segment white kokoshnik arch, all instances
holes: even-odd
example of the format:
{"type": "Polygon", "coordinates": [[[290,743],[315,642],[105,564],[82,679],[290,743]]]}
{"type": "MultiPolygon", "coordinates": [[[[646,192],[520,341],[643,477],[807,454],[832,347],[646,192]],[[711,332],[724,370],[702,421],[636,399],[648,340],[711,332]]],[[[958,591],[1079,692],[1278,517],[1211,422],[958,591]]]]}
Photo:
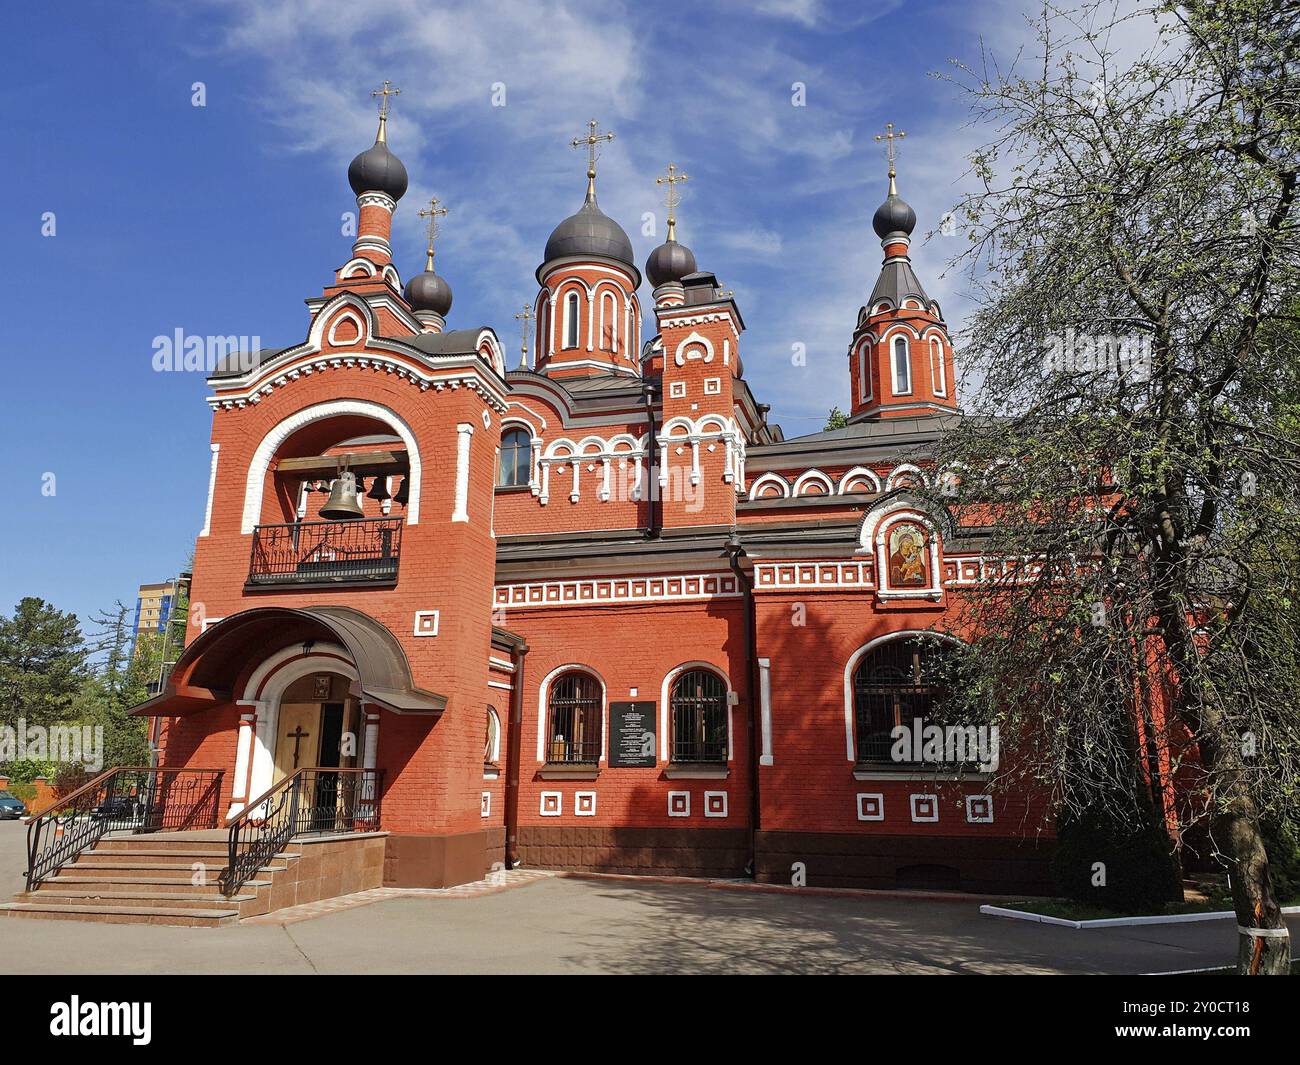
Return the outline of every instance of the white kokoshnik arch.
{"type": "Polygon", "coordinates": [[[285,418],[271,429],[259,444],[249,465],[240,534],[251,534],[259,522],[263,499],[266,475],[272,460],[280,447],[294,432],[317,421],[340,416],[363,416],[385,423],[400,437],[407,449],[409,468],[409,499],[406,510],[406,524],[418,525],[422,474],[422,467],[416,437],[407,423],[388,407],[368,401],[348,399],[324,402],[305,408],[285,418]]]}

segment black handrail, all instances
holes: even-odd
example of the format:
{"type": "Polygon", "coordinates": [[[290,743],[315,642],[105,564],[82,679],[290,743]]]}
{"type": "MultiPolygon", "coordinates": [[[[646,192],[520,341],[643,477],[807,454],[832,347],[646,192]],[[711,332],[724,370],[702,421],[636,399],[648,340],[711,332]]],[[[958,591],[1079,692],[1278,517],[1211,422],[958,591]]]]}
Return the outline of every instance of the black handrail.
{"type": "Polygon", "coordinates": [[[223,895],[233,896],[296,837],[303,835],[377,831],[380,827],[382,771],[353,768],[316,767],[300,769],[273,786],[227,822],[229,829],[227,866],[218,879],[223,895]]]}
{"type": "Polygon", "coordinates": [[[143,832],[165,830],[214,829],[220,825],[219,805],[223,770],[132,767],[118,767],[105,772],[28,821],[27,890],[31,890],[96,843],[109,831],[143,832]]]}
{"type": "Polygon", "coordinates": [[[404,518],[394,517],[343,521],[321,521],[255,526],[251,548],[248,586],[303,583],[389,582],[397,578],[404,518]]]}

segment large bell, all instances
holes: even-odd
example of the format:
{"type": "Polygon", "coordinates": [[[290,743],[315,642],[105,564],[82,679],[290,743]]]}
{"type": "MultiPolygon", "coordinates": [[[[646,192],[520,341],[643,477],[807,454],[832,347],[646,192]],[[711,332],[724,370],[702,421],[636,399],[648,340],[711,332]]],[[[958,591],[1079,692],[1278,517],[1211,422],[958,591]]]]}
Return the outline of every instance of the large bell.
{"type": "Polygon", "coordinates": [[[351,520],[363,517],[363,510],[359,502],[355,475],[349,471],[344,471],[333,483],[329,498],[320,510],[321,517],[333,520],[351,520]]]}
{"type": "Polygon", "coordinates": [[[408,503],[409,495],[409,477],[403,477],[398,489],[393,498],[393,502],[404,507],[408,503]]]}

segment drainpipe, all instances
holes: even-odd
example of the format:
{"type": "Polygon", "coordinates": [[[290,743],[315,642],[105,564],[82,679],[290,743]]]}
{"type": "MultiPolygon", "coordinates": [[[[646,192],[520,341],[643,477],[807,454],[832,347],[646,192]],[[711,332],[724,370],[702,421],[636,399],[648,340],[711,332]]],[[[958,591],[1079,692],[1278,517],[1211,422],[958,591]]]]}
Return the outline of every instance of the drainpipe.
{"type": "Polygon", "coordinates": [[[657,470],[657,443],[654,402],[656,394],[656,384],[650,380],[643,380],[643,398],[645,403],[648,424],[647,441],[647,464],[645,474],[645,480],[648,487],[648,527],[645,534],[648,539],[657,539],[660,534],[659,503],[659,482],[657,470]]]}
{"type": "Polygon", "coordinates": [[[505,829],[506,833],[504,863],[507,870],[519,865],[518,846],[518,814],[520,761],[524,690],[524,678],[525,658],[529,649],[527,644],[520,644],[514,650],[514,686],[511,695],[511,706],[507,744],[505,797],[505,829]]]}
{"type": "Polygon", "coordinates": [[[759,775],[762,738],[758,718],[758,696],[756,616],[752,581],[741,565],[741,559],[747,557],[737,531],[734,525],[725,546],[731,570],[739,581],[744,593],[744,636],[748,685],[748,701],[747,716],[750,741],[750,848],[749,876],[757,878],[757,834],[761,827],[760,779],[759,775]]]}

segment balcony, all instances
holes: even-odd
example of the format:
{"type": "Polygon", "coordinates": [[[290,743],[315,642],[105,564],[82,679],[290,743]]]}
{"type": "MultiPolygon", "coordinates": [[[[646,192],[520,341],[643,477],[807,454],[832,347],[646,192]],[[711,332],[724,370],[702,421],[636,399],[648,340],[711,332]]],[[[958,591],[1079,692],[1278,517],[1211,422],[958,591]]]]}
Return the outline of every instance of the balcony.
{"type": "Polygon", "coordinates": [[[397,579],[403,518],[380,518],[351,521],[320,521],[278,525],[260,525],[254,529],[247,588],[349,584],[393,584],[397,579]]]}

